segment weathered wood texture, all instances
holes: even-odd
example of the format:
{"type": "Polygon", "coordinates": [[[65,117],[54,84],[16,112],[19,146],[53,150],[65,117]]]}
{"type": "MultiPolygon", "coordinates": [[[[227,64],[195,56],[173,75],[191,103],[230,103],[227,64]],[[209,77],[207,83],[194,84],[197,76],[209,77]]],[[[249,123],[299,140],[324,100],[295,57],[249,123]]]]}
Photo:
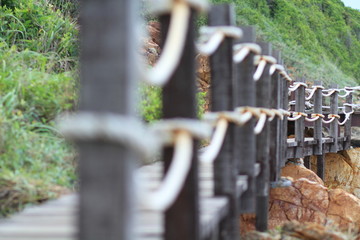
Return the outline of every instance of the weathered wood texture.
{"type": "MultiPolygon", "coordinates": [[[[255,190],[255,180],[256,178],[255,173],[256,151],[256,140],[254,132],[255,120],[253,119],[243,126],[235,128],[235,141],[233,149],[238,165],[239,174],[248,176],[248,189],[241,197],[239,203],[241,213],[247,213],[254,212],[255,210],[256,195],[255,190]]],[[[248,106],[252,107],[256,107],[256,96],[255,83],[253,79],[254,69],[253,63],[254,61],[254,53],[250,53],[241,63],[235,64],[234,68],[235,75],[233,88],[234,90],[234,107],[248,106]]],[[[241,27],[245,36],[236,43],[250,43],[255,42],[255,27],[241,27]]]]}
{"type": "MultiPolygon", "coordinates": [[[[304,122],[305,117],[303,115],[301,118],[296,121],[295,122],[295,138],[298,145],[296,149],[296,155],[295,157],[299,158],[303,157],[304,136],[305,125],[304,122]]],[[[295,106],[295,112],[305,113],[305,88],[304,86],[300,86],[296,91],[295,96],[296,105],[295,106]]],[[[299,82],[305,82],[305,78],[301,78],[300,80],[299,78],[299,82]]]]}
{"type": "MultiPolygon", "coordinates": [[[[136,52],[135,27],[134,29],[136,9],[134,9],[134,1],[130,0],[119,1],[115,0],[106,0],[102,1],[87,1],[82,4],[81,13],[81,74],[80,111],[88,111],[96,113],[112,113],[132,116],[135,108],[133,99],[136,80],[135,60],[136,52]]],[[[101,239],[114,240],[120,240],[131,239],[133,235],[133,211],[132,207],[134,186],[131,180],[134,165],[136,161],[128,150],[102,141],[84,142],[79,143],[80,198],[79,239],[84,240],[97,240],[101,239]]]]}
{"type": "MultiPolygon", "coordinates": [[[[195,74],[195,48],[194,44],[195,40],[194,24],[195,16],[194,11],[192,11],[186,36],[184,50],[180,62],[169,82],[164,86],[162,99],[163,105],[163,119],[180,118],[184,118],[193,119],[197,117],[196,89],[195,74]]],[[[189,239],[194,240],[199,239],[200,230],[199,225],[200,218],[198,212],[199,207],[198,184],[198,163],[196,151],[197,143],[194,142],[193,158],[191,164],[191,168],[181,191],[175,203],[166,211],[165,218],[165,238],[175,240],[189,239]]],[[[160,18],[162,29],[162,42],[165,42],[170,22],[170,16],[164,16],[160,18]]],[[[166,148],[164,152],[165,172],[170,166],[173,154],[173,148],[166,148]]]]}
{"type": "MultiPolygon", "coordinates": [[[[331,124],[330,122],[330,135],[334,140],[334,142],[332,146],[331,147],[331,152],[337,152],[338,150],[338,142],[337,140],[339,136],[339,126],[336,118],[331,124]]],[[[330,113],[333,114],[337,115],[338,113],[338,92],[334,92],[330,97],[330,113]]],[[[335,89],[339,87],[338,86],[337,84],[332,84],[331,87],[335,89]]]]}
{"type": "MultiPolygon", "coordinates": [[[[237,196],[237,162],[233,152],[234,142],[234,127],[232,123],[229,127],[220,152],[214,163],[214,175],[215,195],[220,196],[227,196],[229,203],[229,213],[222,222],[219,228],[219,235],[220,239],[226,239],[230,240],[239,238],[239,222],[237,196]]],[[[215,53],[210,57],[211,71],[211,112],[231,111],[234,109],[233,98],[233,66],[232,62],[233,42],[233,38],[226,38],[215,53]]],[[[235,16],[233,5],[224,4],[212,6],[209,16],[209,26],[233,26],[235,23],[234,15],[235,16]]]]}
{"type": "MultiPolygon", "coordinates": [[[[268,122],[265,125],[261,133],[257,135],[256,140],[256,159],[260,166],[260,173],[256,180],[256,190],[257,195],[256,204],[256,229],[259,231],[267,231],[268,225],[268,202],[270,178],[269,165],[269,152],[270,140],[269,135],[270,131],[268,122]]],[[[270,68],[269,64],[267,64],[261,77],[256,83],[256,106],[263,108],[269,108],[270,100],[271,78],[269,72],[270,68]]],[[[272,51],[272,46],[268,43],[264,43],[260,42],[259,45],[261,46],[263,55],[271,55],[272,51]]]]}
{"type": "MultiPolygon", "coordinates": [[[[349,120],[345,123],[344,128],[344,136],[346,137],[346,141],[344,143],[344,149],[349,149],[351,145],[351,130],[352,120],[352,116],[350,116],[349,120]]],[[[353,103],[353,95],[351,92],[346,98],[346,103],[351,104],[353,103]]],[[[352,111],[352,107],[350,106],[345,106],[345,110],[344,108],[345,113],[349,113],[352,111]]]]}
{"type": "MultiPolygon", "coordinates": [[[[270,181],[276,181],[279,179],[280,169],[280,140],[281,142],[280,135],[280,119],[276,117],[271,121],[270,126],[270,156],[269,160],[270,170],[270,181]]],[[[270,108],[275,109],[279,109],[280,107],[281,94],[280,89],[280,83],[281,79],[279,74],[280,73],[276,71],[271,77],[271,89],[270,108]]],[[[279,63],[280,59],[280,52],[274,49],[273,55],[279,63]]]]}

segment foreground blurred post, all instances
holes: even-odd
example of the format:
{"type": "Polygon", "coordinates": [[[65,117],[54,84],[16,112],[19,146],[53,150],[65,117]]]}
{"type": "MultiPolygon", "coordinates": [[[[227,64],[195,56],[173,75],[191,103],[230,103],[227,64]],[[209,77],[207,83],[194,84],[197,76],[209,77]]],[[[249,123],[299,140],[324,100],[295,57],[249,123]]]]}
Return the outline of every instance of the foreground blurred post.
{"type": "MultiPolygon", "coordinates": [[[[136,48],[134,34],[135,17],[133,15],[137,12],[134,6],[136,1],[130,0],[89,0],[82,2],[81,17],[81,77],[80,110],[96,113],[114,113],[128,116],[133,115],[134,106],[133,91],[136,80],[134,68],[134,59],[136,48]]],[[[79,240],[115,240],[134,239],[132,229],[134,225],[132,209],[134,185],[131,180],[134,167],[134,160],[129,151],[122,147],[99,140],[90,142],[79,142],[80,163],[79,167],[80,177],[80,226],[79,240]]]]}

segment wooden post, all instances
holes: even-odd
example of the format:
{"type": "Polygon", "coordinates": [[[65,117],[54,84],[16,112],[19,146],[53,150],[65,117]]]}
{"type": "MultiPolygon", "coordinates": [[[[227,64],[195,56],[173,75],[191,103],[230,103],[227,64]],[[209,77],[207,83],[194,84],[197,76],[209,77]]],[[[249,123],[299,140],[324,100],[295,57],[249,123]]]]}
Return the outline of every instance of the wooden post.
{"type": "MultiPolygon", "coordinates": [[[[280,119],[276,116],[270,124],[270,157],[269,161],[270,167],[270,181],[276,181],[279,179],[280,169],[280,131],[280,119]]],[[[276,109],[280,109],[280,101],[281,97],[280,90],[280,81],[281,81],[279,73],[275,72],[271,77],[271,93],[270,104],[270,108],[276,109]]],[[[280,62],[280,51],[274,50],[273,56],[280,62]]]]}
{"type": "MultiPolygon", "coordinates": [[[[288,125],[288,121],[287,116],[284,116],[281,127],[282,135],[281,150],[281,154],[280,167],[286,166],[285,165],[287,158],[287,145],[288,125]]],[[[289,86],[289,81],[282,79],[281,83],[282,87],[281,94],[282,98],[281,99],[281,106],[284,110],[288,110],[289,100],[288,90],[289,86]]]]}
{"type": "MultiPolygon", "coordinates": [[[[352,119],[351,114],[349,120],[345,123],[344,130],[344,137],[346,138],[344,142],[344,150],[346,150],[350,148],[351,144],[351,117],[352,119]]],[[[346,103],[351,104],[353,103],[352,93],[350,93],[346,98],[346,103]]],[[[347,112],[347,113],[352,111],[352,107],[350,106],[345,106],[344,111],[347,112]]]]}
{"type": "MultiPolygon", "coordinates": [[[[259,231],[267,231],[268,227],[268,210],[269,182],[270,178],[269,167],[269,147],[270,143],[269,138],[269,125],[267,122],[262,132],[258,135],[256,139],[256,147],[257,151],[256,156],[257,161],[260,165],[261,168],[260,173],[257,178],[256,187],[257,192],[256,209],[256,229],[259,231]]],[[[257,107],[269,108],[270,99],[271,79],[269,71],[271,66],[268,63],[265,68],[261,78],[256,84],[256,103],[257,107]]],[[[271,44],[267,43],[259,43],[262,49],[262,55],[271,55],[272,51],[271,48],[271,44]]]]}
{"type": "MultiPolygon", "coordinates": [[[[195,71],[195,50],[194,41],[195,37],[194,12],[192,12],[189,22],[188,30],[185,42],[184,50],[179,65],[170,80],[163,88],[163,118],[167,119],[174,118],[197,118],[196,90],[195,71]]],[[[194,146],[193,157],[190,170],[186,179],[183,187],[176,201],[165,213],[165,239],[178,240],[185,240],[183,239],[195,240],[199,239],[199,198],[198,175],[197,145],[195,142],[194,146]]],[[[162,39],[164,44],[170,21],[169,16],[161,16],[160,18],[162,29],[162,39]]],[[[165,148],[164,153],[165,172],[167,171],[171,163],[173,152],[173,148],[165,148]]]]}
{"type": "MultiPolygon", "coordinates": [[[[240,175],[248,175],[248,189],[241,195],[240,202],[240,213],[251,213],[255,212],[255,170],[256,154],[255,146],[256,148],[254,130],[255,122],[253,118],[249,122],[242,127],[235,127],[234,157],[238,162],[238,170],[240,175]]],[[[251,52],[241,63],[235,65],[234,98],[234,106],[237,107],[246,106],[255,107],[256,103],[256,98],[255,83],[253,79],[254,69],[254,53],[251,52]]],[[[251,43],[255,42],[255,27],[241,27],[245,36],[237,43],[251,43]]]]}
{"type": "MultiPolygon", "coordinates": [[[[306,118],[302,116],[301,118],[295,121],[295,140],[297,143],[296,151],[295,156],[297,158],[302,158],[304,153],[304,136],[305,124],[304,120],[306,118]]],[[[299,112],[301,113],[305,112],[305,86],[301,86],[296,90],[296,94],[295,98],[296,102],[295,108],[295,112],[299,112]]],[[[299,82],[305,82],[305,78],[300,78],[299,82]]]]}
{"type": "Polygon", "coordinates": [[[311,167],[310,156],[305,156],[304,159],[304,166],[309,169],[311,169],[311,167]]]}
{"type": "MultiPolygon", "coordinates": [[[[338,150],[338,142],[339,130],[339,126],[337,120],[335,119],[334,121],[330,123],[330,135],[333,139],[334,140],[333,144],[331,144],[330,148],[330,152],[337,152],[338,150]]],[[[330,113],[333,114],[338,114],[338,92],[334,92],[330,97],[330,113]]],[[[335,89],[339,87],[338,86],[337,84],[332,84],[331,87],[335,89]]]]}
{"type": "MultiPolygon", "coordinates": [[[[82,5],[81,14],[81,71],[80,110],[98,113],[113,113],[129,116],[134,114],[135,104],[134,91],[137,81],[135,64],[136,49],[137,49],[134,24],[136,25],[135,17],[137,13],[132,0],[104,0],[102,1],[84,1],[82,5]]],[[[95,142],[79,142],[80,159],[79,166],[80,179],[79,240],[97,240],[101,239],[114,240],[120,240],[133,239],[133,230],[134,224],[133,217],[134,187],[132,177],[136,161],[128,149],[99,140],[95,142]]]]}
{"type": "MultiPolygon", "coordinates": [[[[214,163],[214,191],[216,196],[227,196],[229,200],[229,210],[227,215],[220,225],[219,234],[221,239],[231,240],[239,238],[239,222],[237,198],[236,187],[237,172],[236,165],[236,160],[233,155],[234,135],[234,127],[232,123],[228,129],[222,148],[217,158],[214,163]]],[[[227,111],[233,111],[234,108],[233,101],[233,38],[226,38],[217,51],[210,57],[211,71],[211,108],[212,112],[227,111]]],[[[209,26],[223,26],[234,25],[235,19],[234,9],[233,5],[223,4],[212,6],[209,16],[209,26]]]]}
{"type": "MultiPolygon", "coordinates": [[[[317,142],[314,146],[314,153],[317,157],[317,175],[322,179],[324,179],[324,158],[323,153],[322,132],[322,118],[319,118],[314,124],[314,140],[318,141],[317,142]]],[[[322,89],[318,88],[315,92],[314,97],[314,113],[322,114],[323,97],[322,96],[322,89]]],[[[317,86],[322,86],[322,82],[320,81],[314,81],[314,85],[317,86]]]]}

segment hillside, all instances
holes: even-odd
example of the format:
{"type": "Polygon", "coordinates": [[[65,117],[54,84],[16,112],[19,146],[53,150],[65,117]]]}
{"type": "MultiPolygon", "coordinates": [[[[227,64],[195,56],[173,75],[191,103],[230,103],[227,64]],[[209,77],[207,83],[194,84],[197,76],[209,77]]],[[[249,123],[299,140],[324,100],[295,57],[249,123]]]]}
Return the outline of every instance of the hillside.
{"type": "Polygon", "coordinates": [[[331,83],[335,82],[342,86],[347,85],[354,85],[360,83],[360,12],[345,6],[340,0],[231,0],[212,0],[213,3],[230,2],[235,4],[238,23],[240,25],[256,25],[262,40],[272,42],[276,48],[282,51],[285,62],[291,72],[295,77],[300,76],[306,76],[307,80],[311,81],[316,80],[321,80],[327,83],[331,83]]]}
{"type": "Polygon", "coordinates": [[[54,120],[57,114],[73,109],[76,102],[77,49],[77,31],[75,23],[70,16],[70,5],[59,5],[64,7],[61,12],[57,7],[57,2],[63,2],[53,0],[51,5],[47,0],[2,0],[0,8],[0,58],[1,62],[0,73],[0,215],[6,215],[13,210],[23,206],[30,202],[38,202],[55,196],[66,188],[72,188],[75,181],[75,157],[74,150],[61,136],[54,127],[54,120]]]}

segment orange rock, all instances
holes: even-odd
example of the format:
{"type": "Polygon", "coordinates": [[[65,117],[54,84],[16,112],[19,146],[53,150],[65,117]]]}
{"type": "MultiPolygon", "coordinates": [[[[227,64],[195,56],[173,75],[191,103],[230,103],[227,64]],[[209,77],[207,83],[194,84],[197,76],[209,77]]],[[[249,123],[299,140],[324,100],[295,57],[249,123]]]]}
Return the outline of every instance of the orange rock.
{"type": "Polygon", "coordinates": [[[286,166],[282,168],[281,175],[285,177],[290,177],[296,180],[300,178],[305,178],[311,181],[317,182],[318,183],[324,185],[324,183],[321,178],[320,178],[312,171],[304,167],[304,166],[292,164],[287,164],[286,166]]]}
{"type": "Polygon", "coordinates": [[[329,208],[327,214],[329,218],[336,222],[342,227],[347,227],[353,223],[360,227],[360,199],[349,193],[340,189],[333,189],[329,191],[329,195],[330,203],[329,208]]]}

